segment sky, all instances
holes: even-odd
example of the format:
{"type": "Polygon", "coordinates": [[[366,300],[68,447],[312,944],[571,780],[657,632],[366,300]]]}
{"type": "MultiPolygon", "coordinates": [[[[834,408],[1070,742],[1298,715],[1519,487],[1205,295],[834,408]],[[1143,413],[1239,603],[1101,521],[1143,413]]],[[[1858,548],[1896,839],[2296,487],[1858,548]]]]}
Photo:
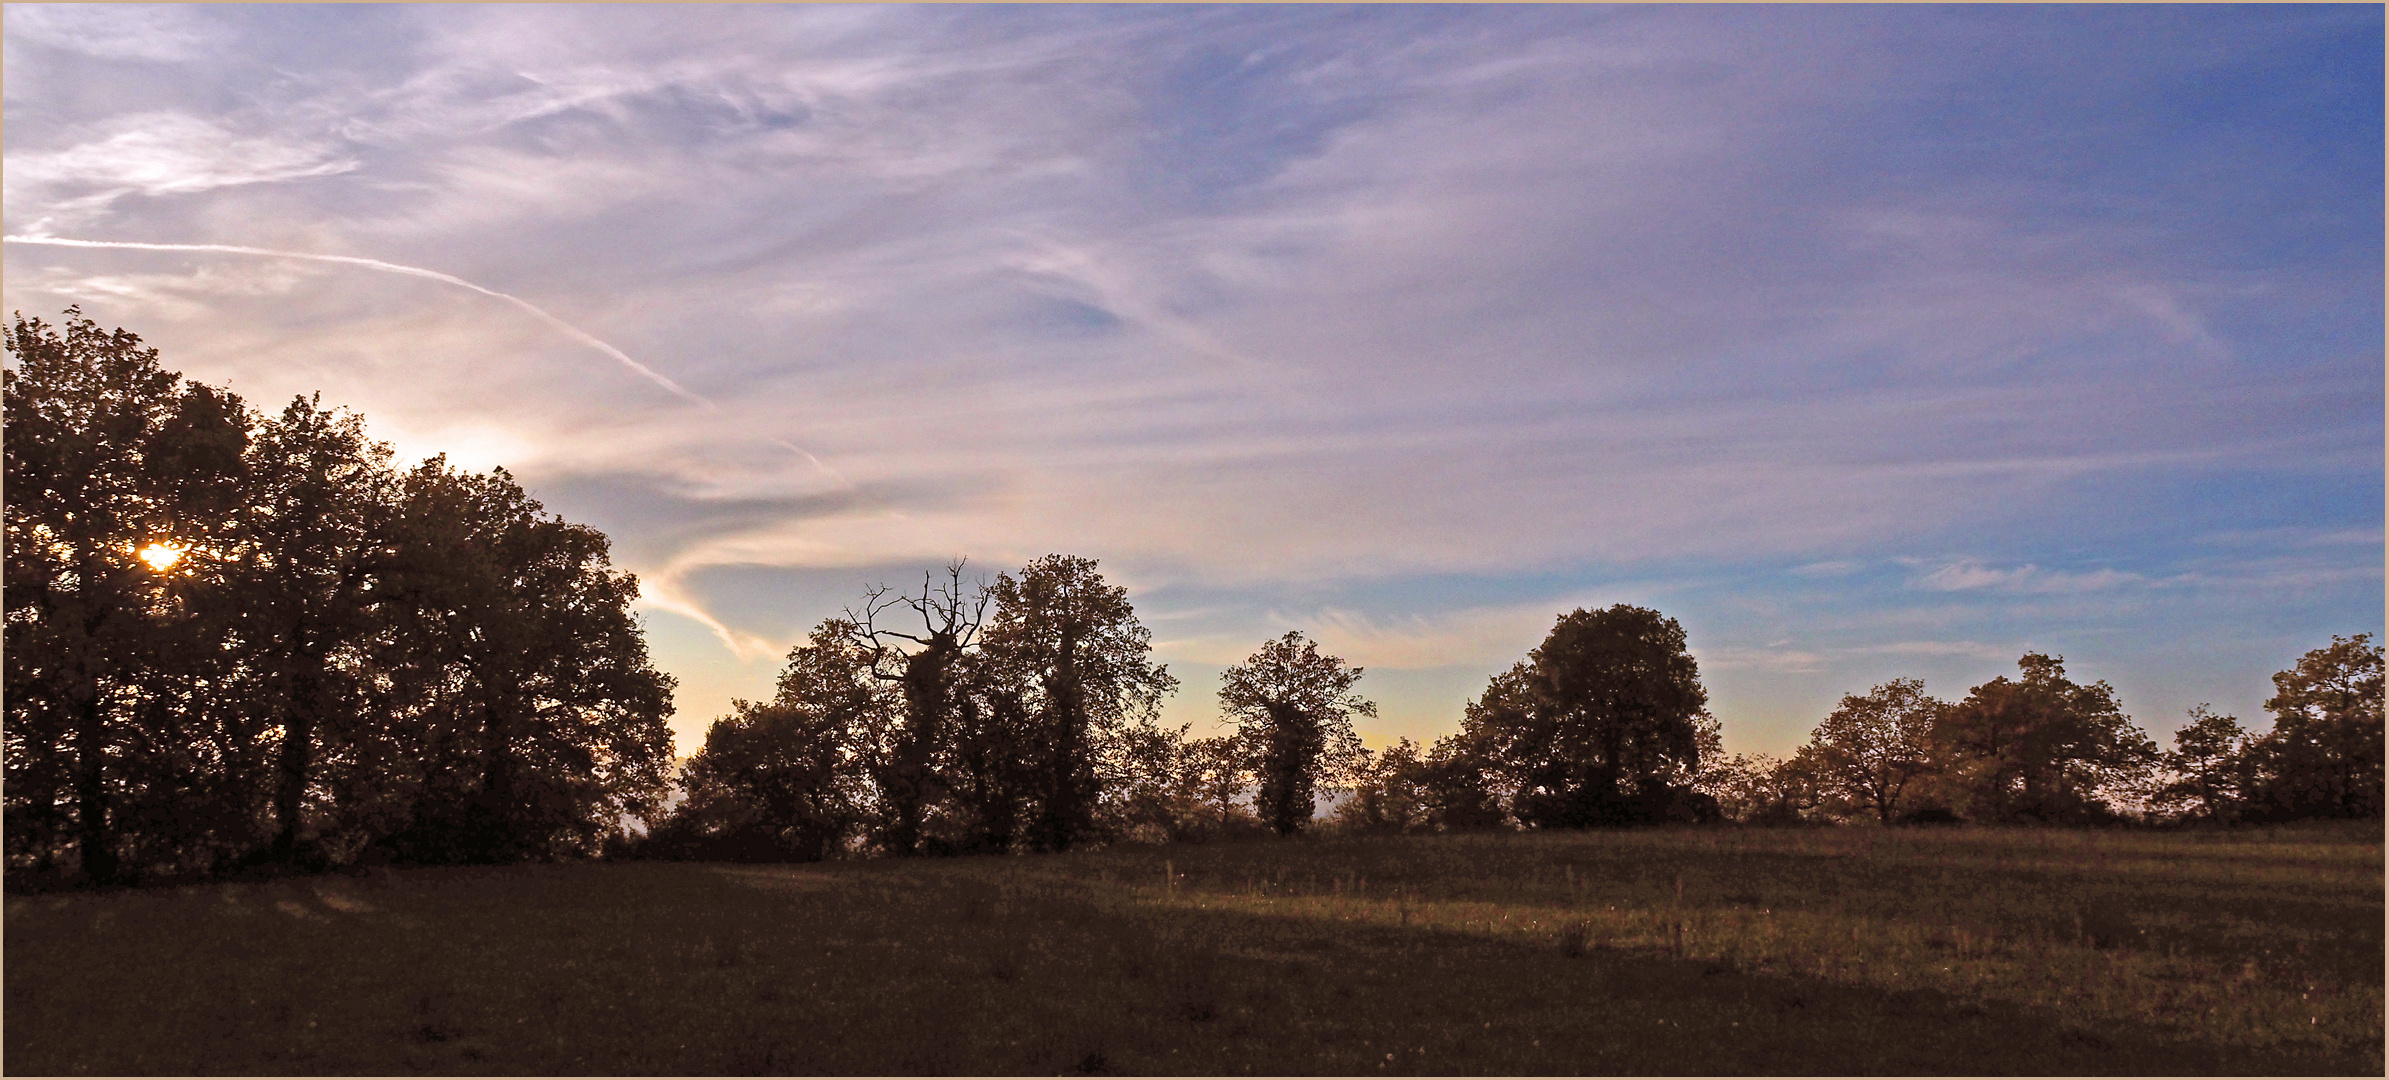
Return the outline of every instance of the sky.
{"type": "Polygon", "coordinates": [[[1683,624],[1730,752],[1789,752],[1843,695],[1904,676],[1951,700],[2038,650],[2116,688],[2128,713],[2162,741],[2195,703],[2259,721],[2271,674],[2334,636],[2383,630],[2383,12],[2379,6],[1593,7],[8,6],[0,10],[0,305],[53,319],[67,304],[158,345],[168,366],[271,409],[304,392],[356,410],[402,456],[510,469],[552,512],[603,529],[632,573],[656,663],[680,679],[675,731],[685,754],[734,697],[766,698],[786,651],[820,620],[959,557],[989,576],[1054,551],[1089,557],[1128,593],[1180,687],[1164,718],[1212,730],[1220,671],[1291,628],[1364,669],[1371,745],[1456,731],[1463,706],[1575,607],[1652,606],[1683,624]]]}

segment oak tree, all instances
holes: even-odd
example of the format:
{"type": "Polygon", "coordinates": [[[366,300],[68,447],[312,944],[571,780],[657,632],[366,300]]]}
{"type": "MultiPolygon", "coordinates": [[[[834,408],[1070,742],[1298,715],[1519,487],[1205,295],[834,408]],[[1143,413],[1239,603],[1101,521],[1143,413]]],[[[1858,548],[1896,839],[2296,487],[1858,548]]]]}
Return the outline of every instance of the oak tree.
{"type": "Polygon", "coordinates": [[[1281,837],[1301,831],[1315,814],[1315,790],[1323,776],[1333,776],[1359,761],[1363,746],[1352,724],[1352,716],[1376,716],[1376,706],[1352,690],[1364,672],[1336,657],[1321,654],[1315,643],[1296,630],[1264,644],[1244,662],[1223,671],[1219,700],[1224,714],[1238,724],[1240,737],[1250,746],[1259,784],[1255,805],[1264,822],[1281,837]]]}

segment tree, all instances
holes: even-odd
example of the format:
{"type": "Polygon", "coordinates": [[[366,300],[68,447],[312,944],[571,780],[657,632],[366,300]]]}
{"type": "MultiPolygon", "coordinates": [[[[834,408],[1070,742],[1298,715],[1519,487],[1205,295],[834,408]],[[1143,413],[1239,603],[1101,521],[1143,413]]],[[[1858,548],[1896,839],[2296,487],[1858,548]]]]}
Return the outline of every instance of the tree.
{"type": "Polygon", "coordinates": [[[1715,815],[1715,807],[1688,789],[1701,761],[1703,732],[1715,726],[1705,710],[1706,697],[1680,625],[1655,611],[1621,604],[1597,613],[1580,609],[1561,617],[1551,633],[1526,661],[1495,677],[1463,718],[1464,733],[1514,791],[1511,807],[1523,823],[1543,827],[1576,827],[1715,815]]]}
{"type": "Polygon", "coordinates": [[[990,678],[1016,697],[1025,719],[1038,734],[1032,784],[1036,804],[1027,839],[1034,848],[1061,851],[1094,834],[1097,806],[1108,781],[1130,773],[1134,764],[1122,754],[1127,729],[1153,726],[1160,698],[1177,685],[1164,666],[1150,662],[1150,631],[1138,621],[1124,589],[1104,582],[1094,560],[1055,554],[1036,560],[1015,575],[1001,574],[990,591],[995,607],[981,636],[990,678]]]}
{"type": "Polygon", "coordinates": [[[140,766],[188,756],[156,725],[180,716],[165,674],[178,661],[201,662],[210,656],[190,619],[176,616],[171,557],[212,536],[238,478],[247,425],[237,397],[196,383],[182,384],[133,333],[103,331],[71,306],[61,328],[19,315],[5,333],[5,349],[16,361],[5,378],[7,796],[10,852],[45,864],[70,847],[87,877],[104,882],[116,878],[128,837],[119,814],[127,800],[157,789],[140,766]]]}
{"type": "Polygon", "coordinates": [[[2152,802],[2157,808],[2184,813],[2199,820],[2230,823],[2243,813],[2249,792],[2248,759],[2249,737],[2234,717],[2214,713],[2204,702],[2188,711],[2190,722],[2175,732],[2175,748],[2163,755],[2163,764],[2171,778],[2153,793],[2152,802]]]}
{"type": "Polygon", "coordinates": [[[2307,652],[2293,668],[2273,675],[2276,694],[2264,704],[2274,717],[2273,728],[2250,747],[2251,764],[2259,777],[2251,794],[2254,812],[2271,821],[2307,817],[2377,817],[2383,811],[2383,652],[2365,633],[2351,638],[2334,637],[2332,645],[2307,652]]]}
{"type": "Polygon", "coordinates": [[[1420,830],[1432,824],[1432,810],[1425,775],[1424,749],[1405,737],[1378,753],[1361,752],[1361,759],[1351,770],[1351,794],[1336,810],[1335,819],[1339,827],[1352,832],[1374,834],[1402,834],[1420,830]]]}
{"type": "Polygon", "coordinates": [[[1946,789],[1962,815],[1975,820],[2069,822],[2104,820],[2115,814],[2109,802],[2141,782],[2160,757],[2157,748],[2120,709],[2111,686],[2103,682],[2084,686],[2067,679],[2061,658],[2028,652],[2019,660],[2020,680],[2002,676],[1972,689],[1965,700],[1941,712],[1933,733],[1946,789]]]}
{"type": "Polygon", "coordinates": [[[401,549],[392,606],[406,614],[400,640],[411,683],[425,695],[416,708],[426,746],[423,789],[409,827],[394,841],[408,856],[425,861],[494,861],[586,851],[625,814],[650,814],[670,780],[672,678],[654,669],[630,606],[639,592],[634,576],[612,570],[604,534],[547,514],[502,468],[478,475],[451,470],[437,457],[407,474],[402,484],[401,549]]]}
{"type": "Polygon", "coordinates": [[[1797,753],[1791,760],[1762,753],[1734,756],[1703,769],[1702,789],[1718,801],[1721,816],[1740,823],[1765,825],[1790,824],[1805,820],[1806,812],[1819,804],[1813,762],[1797,753]]]}
{"type": "Polygon", "coordinates": [[[241,598],[248,661],[258,672],[278,737],[273,811],[277,825],[269,856],[282,863],[299,862],[306,798],[316,783],[319,754],[357,736],[347,725],[361,714],[365,654],[382,618],[378,610],[393,554],[390,544],[396,511],[388,448],[367,438],[360,416],[320,409],[320,399],[297,398],[250,441],[234,592],[241,598]]]}
{"type": "Polygon", "coordinates": [[[6,333],[6,641],[7,839],[10,865],[47,867],[71,855],[95,882],[156,870],[205,870],[241,860],[337,863],[382,840],[419,859],[500,858],[585,850],[625,812],[651,806],[668,777],[670,679],[653,669],[629,607],[637,582],[610,569],[603,535],[546,515],[506,474],[456,475],[437,459],[399,479],[358,418],[300,397],[275,418],[258,418],[228,391],[179,381],[134,334],[104,331],[71,308],[61,329],[19,317],[6,333]]]}
{"type": "Polygon", "coordinates": [[[1921,680],[1897,679],[1876,686],[1865,695],[1845,695],[1836,709],[1814,730],[1810,743],[1799,752],[1815,780],[1829,796],[1843,805],[1874,814],[1884,825],[1893,822],[1916,780],[1933,772],[1933,731],[1949,705],[1924,693],[1921,680]]]}
{"type": "Polygon", "coordinates": [[[1440,737],[1429,748],[1418,773],[1430,824],[1439,829],[1455,831],[1476,831],[1504,827],[1508,822],[1508,813],[1502,808],[1507,800],[1497,789],[1496,767],[1483,750],[1465,731],[1440,737]]]}
{"type": "Polygon", "coordinates": [[[1250,826],[1256,820],[1235,803],[1250,784],[1253,773],[1252,754],[1246,741],[1234,735],[1220,735],[1191,740],[1180,757],[1181,786],[1216,815],[1216,830],[1223,835],[1233,834],[1242,826],[1250,826]]]}
{"type": "MultiPolygon", "coordinates": [[[[948,782],[938,767],[939,754],[960,736],[965,738],[964,753],[992,751],[984,725],[967,724],[957,711],[972,706],[964,677],[965,653],[982,624],[990,597],[984,589],[965,590],[962,580],[963,560],[947,566],[947,583],[939,588],[926,573],[920,596],[889,595],[884,587],[871,591],[861,612],[848,614],[856,639],[870,651],[872,675],[901,688],[903,715],[880,759],[878,783],[888,812],[884,840],[896,855],[914,855],[920,841],[924,815],[947,792],[948,782]],[[879,627],[879,617],[897,607],[909,609],[922,625],[919,634],[879,627]]],[[[1009,842],[1007,816],[999,806],[981,805],[987,841],[999,846],[1009,842]]],[[[1002,796],[987,789],[987,783],[1008,770],[1008,761],[980,761],[974,803],[1002,796]]],[[[1010,719],[998,704],[970,718],[1010,719]]]]}
{"type": "Polygon", "coordinates": [[[1301,832],[1315,814],[1315,790],[1323,772],[1331,775],[1358,758],[1362,748],[1351,721],[1353,715],[1376,716],[1376,705],[1351,690],[1364,672],[1336,657],[1325,656],[1300,631],[1292,631],[1265,644],[1244,663],[1224,670],[1219,698],[1224,713],[1239,724],[1239,734],[1253,747],[1259,786],[1255,804],[1263,820],[1281,837],[1301,832]]]}
{"type": "Polygon", "coordinates": [[[734,701],[732,715],[714,721],[703,748],[684,765],[680,780],[688,797],[655,833],[654,846],[685,856],[750,861],[818,861],[838,852],[862,820],[869,784],[867,754],[874,714],[886,709],[884,684],[873,675],[873,651],[858,645],[858,626],[843,620],[825,620],[789,656],[771,702],[734,701]]]}

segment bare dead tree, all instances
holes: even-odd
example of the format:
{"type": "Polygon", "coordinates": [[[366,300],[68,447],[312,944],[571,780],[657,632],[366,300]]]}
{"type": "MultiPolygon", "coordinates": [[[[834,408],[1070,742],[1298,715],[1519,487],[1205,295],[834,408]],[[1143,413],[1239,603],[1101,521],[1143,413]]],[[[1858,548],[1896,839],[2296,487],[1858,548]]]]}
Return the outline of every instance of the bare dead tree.
{"type": "Polygon", "coordinates": [[[967,560],[958,558],[945,566],[945,582],[937,582],[935,572],[926,572],[920,594],[898,593],[883,585],[870,589],[860,610],[847,609],[857,642],[871,651],[871,673],[878,679],[899,684],[904,698],[904,716],[883,754],[877,777],[888,811],[885,840],[894,853],[908,856],[918,851],[925,814],[951,785],[938,769],[939,753],[962,697],[956,684],[964,651],[975,642],[991,598],[983,582],[966,583],[962,574],[967,560]],[[919,633],[882,626],[881,621],[902,610],[920,621],[919,633]]]}

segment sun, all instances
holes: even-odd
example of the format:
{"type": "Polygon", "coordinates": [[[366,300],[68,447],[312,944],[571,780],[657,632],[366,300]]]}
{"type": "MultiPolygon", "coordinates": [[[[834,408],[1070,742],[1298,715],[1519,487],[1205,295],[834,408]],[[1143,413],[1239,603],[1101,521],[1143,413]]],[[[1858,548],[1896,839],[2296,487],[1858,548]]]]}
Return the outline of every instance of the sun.
{"type": "Polygon", "coordinates": [[[173,567],[186,551],[185,547],[162,541],[153,543],[139,550],[138,556],[155,571],[163,573],[173,567]]]}

